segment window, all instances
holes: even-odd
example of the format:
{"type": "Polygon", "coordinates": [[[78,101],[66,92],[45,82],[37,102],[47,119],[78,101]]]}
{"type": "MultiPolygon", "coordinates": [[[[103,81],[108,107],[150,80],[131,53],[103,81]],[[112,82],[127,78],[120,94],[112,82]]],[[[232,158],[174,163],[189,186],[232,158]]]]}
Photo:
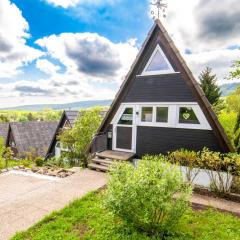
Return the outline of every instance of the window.
{"type": "Polygon", "coordinates": [[[118,123],[118,124],[127,125],[132,125],[133,123],[133,108],[126,108],[124,111],[124,112],[121,117],[118,123]]]}
{"type": "Polygon", "coordinates": [[[197,117],[196,116],[196,115],[191,107],[180,107],[179,110],[179,123],[186,124],[200,124],[200,123],[197,117]]]}
{"type": "Polygon", "coordinates": [[[167,123],[168,121],[168,107],[157,107],[156,110],[156,122],[163,123],[167,123]]]}
{"type": "Polygon", "coordinates": [[[156,51],[151,61],[146,70],[146,72],[159,71],[166,70],[170,70],[170,69],[167,63],[162,55],[161,55],[160,51],[156,51]]]}
{"type": "Polygon", "coordinates": [[[152,122],[153,118],[153,107],[142,107],[142,112],[141,121],[144,122],[152,122]]]}
{"type": "Polygon", "coordinates": [[[170,73],[174,72],[174,71],[171,65],[159,45],[158,45],[152,54],[142,74],[143,75],[149,75],[165,73],[170,73]]]}

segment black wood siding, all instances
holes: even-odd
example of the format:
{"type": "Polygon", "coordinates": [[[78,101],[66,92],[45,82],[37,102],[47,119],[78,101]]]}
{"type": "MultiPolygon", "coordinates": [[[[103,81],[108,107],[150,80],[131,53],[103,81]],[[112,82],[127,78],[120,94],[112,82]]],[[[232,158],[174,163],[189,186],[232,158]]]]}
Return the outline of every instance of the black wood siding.
{"type": "Polygon", "coordinates": [[[222,150],[218,143],[217,139],[211,130],[206,130],[184,129],[170,128],[148,127],[143,127],[137,126],[137,148],[136,153],[138,157],[140,157],[146,154],[161,154],[159,153],[165,154],[165,153],[183,148],[197,151],[202,150],[205,146],[211,150],[216,151],[222,151],[222,150]]]}
{"type": "Polygon", "coordinates": [[[168,74],[152,76],[137,76],[127,95],[124,99],[124,102],[195,102],[197,101],[195,97],[190,90],[180,73],[174,74],[168,74]]]}
{"type": "Polygon", "coordinates": [[[131,150],[132,140],[132,127],[117,127],[117,138],[116,147],[122,149],[126,149],[131,150]]]}
{"type": "Polygon", "coordinates": [[[99,135],[94,138],[91,150],[92,153],[103,151],[108,149],[108,143],[107,134],[101,134],[103,135],[99,135]]]}

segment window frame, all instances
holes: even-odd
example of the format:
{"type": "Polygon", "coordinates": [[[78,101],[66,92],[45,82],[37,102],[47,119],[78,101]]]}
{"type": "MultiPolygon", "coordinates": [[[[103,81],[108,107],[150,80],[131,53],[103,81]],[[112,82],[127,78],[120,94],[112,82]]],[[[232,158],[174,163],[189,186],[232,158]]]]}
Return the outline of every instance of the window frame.
{"type": "Polygon", "coordinates": [[[207,120],[201,109],[197,103],[184,103],[174,102],[172,103],[138,103],[138,110],[139,116],[136,123],[138,125],[136,126],[163,127],[171,128],[190,129],[211,130],[213,130],[212,129],[207,120]],[[191,107],[193,110],[199,122],[199,124],[193,124],[179,123],[179,113],[180,107],[191,107]],[[168,122],[164,123],[158,122],[156,122],[156,111],[157,107],[168,107],[168,122]],[[142,107],[153,107],[153,121],[151,122],[142,122],[141,119],[142,111],[142,107]]]}
{"type": "Polygon", "coordinates": [[[144,69],[141,75],[143,76],[147,76],[163,74],[176,73],[173,68],[163,51],[159,45],[160,44],[158,44],[153,52],[144,69]],[[169,68],[169,70],[163,70],[151,71],[147,71],[147,70],[149,66],[152,62],[153,59],[155,55],[158,51],[159,51],[162,57],[163,57],[169,68]]]}
{"type": "Polygon", "coordinates": [[[193,107],[191,106],[185,107],[179,106],[178,109],[178,124],[182,124],[186,125],[184,124],[191,125],[200,125],[201,124],[199,118],[196,113],[193,107]],[[183,123],[185,122],[180,122],[180,109],[183,108],[190,108],[193,112],[198,122],[194,123],[189,123],[187,122],[183,123]]]}
{"type": "Polygon", "coordinates": [[[153,105],[149,104],[150,105],[140,105],[139,108],[139,120],[138,125],[141,126],[153,126],[166,127],[170,127],[170,105],[162,104],[153,105]],[[167,107],[168,109],[168,121],[166,122],[157,122],[156,120],[157,114],[156,116],[157,108],[158,107],[167,107]],[[152,107],[153,109],[153,113],[152,122],[148,122],[142,121],[142,109],[145,107],[152,107]]]}
{"type": "Polygon", "coordinates": [[[158,125],[160,122],[160,124],[164,123],[162,124],[170,122],[169,121],[169,106],[156,106],[155,109],[156,107],[155,111],[156,115],[155,116],[155,121],[158,125]],[[162,121],[157,121],[157,109],[160,108],[167,108],[167,121],[161,122],[162,121]]]}
{"type": "Polygon", "coordinates": [[[179,128],[196,129],[209,129],[211,128],[205,117],[203,113],[198,105],[178,105],[177,108],[177,114],[176,118],[177,120],[176,127],[179,128]],[[199,122],[199,124],[198,124],[180,123],[179,120],[180,122],[179,116],[180,112],[180,108],[189,108],[191,107],[195,114],[199,122]]]}
{"type": "Polygon", "coordinates": [[[135,108],[131,107],[126,106],[121,112],[121,114],[119,114],[118,121],[116,123],[117,126],[128,127],[132,127],[134,124],[134,109],[135,108]],[[124,113],[127,108],[132,108],[133,110],[132,116],[133,120],[132,118],[132,124],[125,124],[119,123],[124,113]]]}
{"type": "Polygon", "coordinates": [[[154,106],[141,106],[141,108],[140,121],[143,123],[150,123],[154,122],[154,106]],[[152,121],[142,121],[143,108],[152,108],[152,121]]]}

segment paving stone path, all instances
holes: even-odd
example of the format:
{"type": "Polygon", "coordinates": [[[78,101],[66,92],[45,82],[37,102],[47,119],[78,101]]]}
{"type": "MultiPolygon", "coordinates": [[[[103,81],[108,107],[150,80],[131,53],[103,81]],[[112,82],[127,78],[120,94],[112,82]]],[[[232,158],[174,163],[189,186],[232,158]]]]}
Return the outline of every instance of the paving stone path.
{"type": "Polygon", "coordinates": [[[223,212],[227,212],[239,217],[240,217],[240,203],[235,202],[226,200],[224,199],[217,198],[206,196],[201,195],[197,194],[193,194],[192,199],[191,197],[191,202],[195,208],[200,208],[198,207],[205,209],[210,207],[213,208],[217,209],[223,212]]]}
{"type": "Polygon", "coordinates": [[[28,228],[54,210],[57,210],[62,208],[70,202],[77,198],[84,196],[88,192],[96,190],[102,187],[107,183],[106,174],[86,169],[77,171],[76,173],[69,177],[64,179],[58,179],[51,177],[42,177],[33,175],[29,175],[12,172],[0,175],[0,240],[7,240],[17,232],[28,228]]]}

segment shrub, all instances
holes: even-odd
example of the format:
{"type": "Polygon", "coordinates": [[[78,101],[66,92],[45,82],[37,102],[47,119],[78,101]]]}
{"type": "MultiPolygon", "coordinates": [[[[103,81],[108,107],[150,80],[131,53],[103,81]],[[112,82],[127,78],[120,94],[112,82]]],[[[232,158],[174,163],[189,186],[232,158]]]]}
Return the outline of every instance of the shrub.
{"type": "Polygon", "coordinates": [[[5,147],[4,146],[4,139],[0,137],[0,169],[4,167],[4,165],[3,156],[5,147]]]}
{"type": "Polygon", "coordinates": [[[40,156],[38,155],[37,150],[37,149],[33,147],[29,147],[28,151],[24,152],[20,154],[19,158],[26,159],[31,160],[29,161],[35,162],[35,159],[40,156]]]}
{"type": "Polygon", "coordinates": [[[183,169],[186,174],[186,179],[189,184],[192,184],[195,179],[199,173],[200,171],[199,166],[200,168],[201,164],[200,154],[194,151],[184,150],[186,149],[181,149],[179,150],[174,152],[168,153],[167,157],[168,159],[171,163],[180,165],[183,169]]]}
{"type": "Polygon", "coordinates": [[[41,157],[37,157],[35,160],[35,162],[36,166],[41,167],[44,165],[44,159],[41,157]]]}
{"type": "Polygon", "coordinates": [[[166,236],[173,232],[176,225],[188,207],[188,199],[191,193],[191,188],[185,185],[184,184],[180,172],[171,164],[161,160],[155,157],[156,161],[152,158],[147,156],[143,160],[139,161],[136,169],[131,165],[127,163],[117,163],[113,165],[110,171],[110,178],[106,192],[104,203],[105,207],[109,209],[116,215],[128,223],[140,230],[142,230],[152,235],[158,235],[160,238],[166,236]]]}
{"type": "Polygon", "coordinates": [[[5,167],[7,168],[9,165],[9,161],[12,160],[12,159],[14,155],[14,154],[10,147],[6,147],[4,150],[3,155],[3,157],[5,161],[5,167]]]}
{"type": "Polygon", "coordinates": [[[61,135],[60,133],[59,139],[65,148],[69,150],[64,153],[64,157],[68,159],[71,164],[85,167],[87,164],[87,155],[86,150],[98,128],[100,124],[102,119],[100,115],[101,108],[93,108],[93,109],[81,111],[79,117],[75,123],[73,128],[68,130],[63,131],[61,135]]]}
{"type": "Polygon", "coordinates": [[[189,183],[192,183],[194,179],[197,175],[201,169],[205,169],[206,172],[209,176],[211,183],[211,189],[217,193],[222,194],[229,193],[232,181],[232,175],[236,176],[240,176],[240,155],[236,153],[231,153],[223,154],[219,152],[213,152],[206,148],[205,147],[202,151],[198,152],[183,150],[179,150],[174,152],[168,153],[167,157],[170,162],[174,164],[177,164],[181,166],[186,166],[185,173],[186,171],[186,177],[189,183]]]}

